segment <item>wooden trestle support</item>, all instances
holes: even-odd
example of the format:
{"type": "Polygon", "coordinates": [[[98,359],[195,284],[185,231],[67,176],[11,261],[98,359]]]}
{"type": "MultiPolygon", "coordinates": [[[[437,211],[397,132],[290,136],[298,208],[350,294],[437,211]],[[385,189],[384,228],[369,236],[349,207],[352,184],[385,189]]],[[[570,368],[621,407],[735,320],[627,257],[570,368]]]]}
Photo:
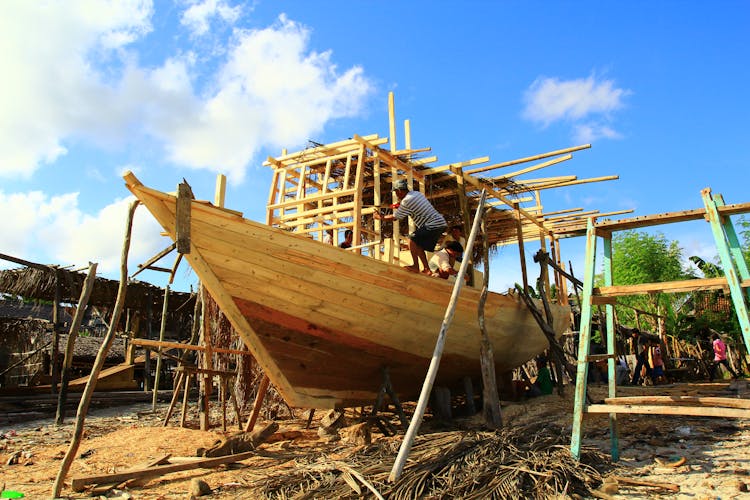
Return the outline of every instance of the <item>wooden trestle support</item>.
{"type": "Polygon", "coordinates": [[[587,221],[585,263],[573,422],[570,450],[575,459],[580,458],[584,413],[609,413],[612,461],[617,461],[619,457],[617,413],[630,413],[750,418],[750,402],[729,398],[697,398],[673,396],[655,396],[647,398],[618,398],[616,394],[614,312],[617,297],[657,292],[670,293],[725,288],[729,288],[745,345],[750,348],[750,318],[748,314],[750,276],[735,230],[728,216],[750,212],[750,203],[725,205],[721,195],[713,195],[708,187],[701,192],[705,208],[615,221],[596,222],[594,216],[587,221]],[[614,286],[613,281],[612,258],[612,233],[616,231],[705,218],[710,224],[725,276],[721,278],[711,278],[622,286],[614,286]],[[593,357],[589,355],[592,325],[592,307],[596,305],[605,305],[608,373],[608,397],[604,404],[587,404],[585,399],[589,362],[593,357]],[[594,288],[596,237],[601,237],[603,242],[604,287],[594,288]],[[680,403],[696,403],[704,406],[688,406],[680,403]]]}

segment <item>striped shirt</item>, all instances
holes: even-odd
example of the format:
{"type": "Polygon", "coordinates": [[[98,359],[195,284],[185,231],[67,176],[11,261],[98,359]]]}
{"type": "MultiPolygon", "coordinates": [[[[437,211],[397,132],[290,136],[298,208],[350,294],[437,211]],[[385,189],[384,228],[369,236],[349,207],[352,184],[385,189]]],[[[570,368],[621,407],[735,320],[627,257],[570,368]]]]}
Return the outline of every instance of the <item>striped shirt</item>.
{"type": "Polygon", "coordinates": [[[403,219],[410,216],[413,220],[417,228],[437,229],[446,227],[447,225],[443,216],[438,212],[421,192],[417,191],[409,191],[405,197],[400,202],[400,206],[394,213],[394,218],[403,219]]]}

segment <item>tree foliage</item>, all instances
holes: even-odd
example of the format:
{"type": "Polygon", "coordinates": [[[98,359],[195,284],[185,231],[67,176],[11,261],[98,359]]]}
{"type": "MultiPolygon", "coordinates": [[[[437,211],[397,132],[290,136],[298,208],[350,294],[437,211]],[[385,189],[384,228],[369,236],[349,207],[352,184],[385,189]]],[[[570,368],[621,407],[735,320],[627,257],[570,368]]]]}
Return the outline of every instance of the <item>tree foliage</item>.
{"type": "MultiPolygon", "coordinates": [[[[612,271],[614,285],[629,285],[680,280],[694,277],[683,266],[682,250],[676,241],[670,241],[661,233],[652,234],[634,231],[628,231],[615,234],[613,241],[612,271]]],[[[618,298],[618,303],[628,307],[617,307],[618,317],[621,323],[636,325],[636,313],[633,308],[646,312],[666,316],[668,328],[676,323],[676,318],[685,302],[685,294],[651,294],[618,298]]],[[[642,325],[642,328],[657,330],[653,320],[650,325],[642,325]]]]}

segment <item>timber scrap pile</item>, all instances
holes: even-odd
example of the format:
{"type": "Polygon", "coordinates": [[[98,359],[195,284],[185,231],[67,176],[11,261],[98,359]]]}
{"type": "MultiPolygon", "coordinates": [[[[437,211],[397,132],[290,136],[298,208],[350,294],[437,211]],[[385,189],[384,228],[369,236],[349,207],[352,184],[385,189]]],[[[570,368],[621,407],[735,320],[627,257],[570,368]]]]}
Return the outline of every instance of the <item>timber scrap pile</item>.
{"type": "MultiPolygon", "coordinates": [[[[392,127],[390,149],[386,147],[389,140],[374,134],[323,145],[315,143],[301,151],[268,158],[264,165],[274,168],[267,208],[266,224],[311,236],[322,241],[324,231],[329,229],[337,231],[353,230],[355,242],[380,242],[400,232],[389,224],[372,218],[372,212],[386,208],[397,201],[390,192],[394,180],[405,178],[413,190],[420,190],[446,218],[448,225],[461,224],[466,228],[475,213],[482,188],[487,190],[490,208],[486,228],[490,245],[502,245],[537,239],[543,234],[551,238],[584,228],[588,217],[600,217],[631,212],[631,210],[606,213],[578,208],[544,213],[539,191],[587,183],[618,179],[615,175],[580,180],[574,175],[526,179],[527,174],[571,159],[574,152],[589,148],[589,144],[572,147],[500,163],[491,163],[488,156],[437,166],[437,156],[424,156],[431,148],[396,150],[392,127]],[[546,160],[508,172],[501,169],[531,163],[538,160],[546,160]]],[[[401,229],[400,234],[409,232],[401,229]]]]}

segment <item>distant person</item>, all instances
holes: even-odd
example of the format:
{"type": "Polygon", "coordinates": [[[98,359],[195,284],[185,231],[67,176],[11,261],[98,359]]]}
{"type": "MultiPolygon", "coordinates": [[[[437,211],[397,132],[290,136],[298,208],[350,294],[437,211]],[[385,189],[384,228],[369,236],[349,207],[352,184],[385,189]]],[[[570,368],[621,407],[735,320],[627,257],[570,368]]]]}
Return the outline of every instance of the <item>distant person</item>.
{"type": "Polygon", "coordinates": [[[615,368],[616,379],[616,383],[618,386],[627,384],[629,380],[630,369],[624,356],[619,356],[615,368]]]}
{"type": "Polygon", "coordinates": [[[649,344],[648,339],[645,335],[641,334],[638,329],[633,329],[633,337],[637,336],[636,349],[636,358],[637,362],[632,376],[631,385],[640,385],[642,372],[645,368],[646,376],[647,377],[651,378],[651,368],[648,362],[648,348],[649,344]]]}
{"type": "Polygon", "coordinates": [[[444,249],[435,252],[429,262],[429,268],[433,276],[446,279],[450,276],[458,274],[454,267],[456,262],[463,253],[463,248],[459,242],[455,241],[449,241],[444,249]]]}
{"type": "Polygon", "coordinates": [[[437,243],[447,226],[445,219],[431,204],[423,194],[417,191],[409,191],[408,185],[405,179],[400,179],[394,183],[393,188],[399,201],[395,210],[392,214],[382,215],[378,212],[373,213],[373,218],[381,220],[405,219],[411,217],[416,227],[415,231],[409,235],[409,248],[413,264],[404,268],[415,273],[420,273],[420,262],[422,266],[422,273],[431,274],[427,257],[425,251],[433,251],[437,243]]]}
{"type": "Polygon", "coordinates": [[[344,249],[351,248],[352,246],[353,235],[353,231],[348,229],[347,229],[344,234],[344,240],[339,246],[339,247],[344,249]]]}
{"type": "Polygon", "coordinates": [[[708,380],[713,381],[715,375],[715,371],[718,365],[723,365],[731,373],[733,378],[738,378],[738,374],[732,369],[728,362],[726,352],[727,352],[726,345],[721,339],[718,334],[714,333],[712,337],[713,339],[712,345],[714,353],[714,361],[711,366],[708,380]]]}
{"type": "Polygon", "coordinates": [[[537,369],[538,371],[537,378],[534,384],[539,390],[541,395],[548,395],[553,393],[553,384],[547,358],[543,356],[539,356],[536,360],[537,369]]]}
{"type": "Polygon", "coordinates": [[[664,363],[659,342],[654,341],[650,348],[650,361],[652,369],[652,378],[655,385],[659,384],[666,383],[664,363]]]}
{"type": "Polygon", "coordinates": [[[326,244],[333,245],[333,231],[332,229],[328,229],[324,231],[323,239],[323,243],[326,244]]]}

